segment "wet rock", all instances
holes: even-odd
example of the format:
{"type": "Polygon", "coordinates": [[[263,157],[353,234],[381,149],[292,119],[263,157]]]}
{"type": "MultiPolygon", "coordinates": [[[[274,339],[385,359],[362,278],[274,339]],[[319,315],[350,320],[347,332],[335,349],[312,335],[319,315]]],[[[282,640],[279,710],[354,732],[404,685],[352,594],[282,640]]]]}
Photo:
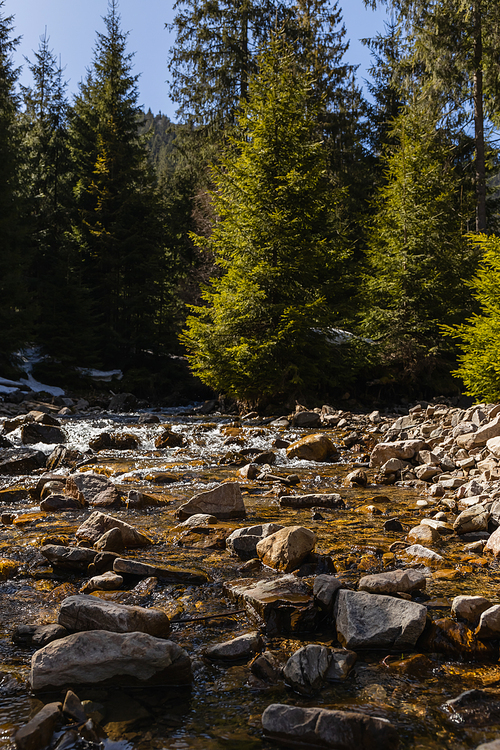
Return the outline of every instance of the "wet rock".
{"type": "Polygon", "coordinates": [[[59,624],[71,631],[81,631],[90,630],[109,631],[118,633],[141,632],[160,638],[166,638],[170,631],[170,625],[168,617],[162,611],[152,608],[146,608],[124,605],[83,594],[69,597],[62,602],[58,619],[59,624]]]}
{"type": "Polygon", "coordinates": [[[316,708],[304,708],[278,704],[272,704],[267,707],[262,716],[262,724],[265,737],[288,746],[301,746],[319,748],[332,748],[332,750],[373,750],[378,747],[387,750],[394,750],[399,746],[398,732],[387,720],[360,713],[316,708]]]}
{"type": "Polygon", "coordinates": [[[314,507],[323,508],[337,508],[341,509],[345,508],[345,502],[338,493],[315,493],[314,494],[298,495],[284,495],[280,496],[279,501],[280,507],[285,508],[289,507],[294,508],[310,508],[314,507]]]}
{"type": "Polygon", "coordinates": [[[129,684],[133,681],[137,684],[185,685],[190,683],[192,678],[190,660],[184,649],[170,641],[139,632],[121,633],[95,630],[76,633],[49,644],[35,653],[31,661],[30,681],[32,689],[36,691],[68,685],[97,684],[110,681],[114,679],[123,684],[125,680],[129,684]]]}
{"type": "Polygon", "coordinates": [[[48,747],[56,730],[61,728],[64,723],[64,718],[61,712],[62,704],[59,702],[53,702],[46,705],[25,725],[16,732],[14,738],[17,750],[39,750],[42,748],[48,747]]]}
{"type": "Polygon", "coordinates": [[[64,494],[50,494],[45,499],[40,502],[40,510],[47,512],[54,512],[72,510],[80,510],[84,507],[78,499],[64,494]]]}
{"type": "Polygon", "coordinates": [[[425,518],[421,520],[421,525],[426,525],[434,529],[438,532],[440,536],[447,536],[454,533],[454,530],[452,525],[446,522],[435,517],[436,518],[425,518]]]}
{"type": "Polygon", "coordinates": [[[330,650],[323,645],[309,644],[297,651],[289,658],[284,668],[283,672],[286,683],[292,687],[295,691],[304,695],[312,695],[321,689],[324,684],[331,660],[330,650]]]}
{"type": "Polygon", "coordinates": [[[480,596],[476,596],[458,595],[453,600],[451,610],[453,615],[459,619],[476,626],[479,622],[481,614],[492,606],[490,601],[480,596]]]}
{"type": "Polygon", "coordinates": [[[85,709],[77,695],[72,690],[68,690],[65,697],[62,709],[64,715],[74,722],[79,723],[85,723],[88,719],[85,709]]]}
{"type": "Polygon", "coordinates": [[[245,607],[250,618],[260,625],[264,624],[266,634],[271,637],[281,634],[308,632],[314,631],[317,625],[318,611],[312,601],[312,591],[309,585],[292,575],[288,575],[274,579],[255,581],[251,579],[245,579],[227,582],[224,586],[230,599],[245,607]]]}
{"type": "Polygon", "coordinates": [[[427,525],[420,524],[410,530],[406,538],[409,543],[414,544],[421,544],[425,546],[439,542],[441,540],[441,536],[437,530],[427,525]]]}
{"type": "Polygon", "coordinates": [[[213,515],[220,520],[243,518],[247,515],[239,484],[235,482],[227,482],[217,486],[213,489],[196,495],[190,500],[179,507],[176,514],[182,521],[194,514],[205,513],[213,515]]]}
{"type": "Polygon", "coordinates": [[[500,699],[498,694],[492,693],[486,690],[474,689],[466,691],[457,697],[446,702],[444,706],[453,716],[457,718],[466,725],[483,726],[500,723],[500,699]]]}
{"type": "Polygon", "coordinates": [[[88,542],[94,544],[110,529],[117,528],[120,530],[124,547],[128,548],[143,547],[151,545],[152,541],[146,536],[127,523],[111,516],[105,514],[99,511],[94,511],[80,526],[76,532],[76,538],[80,541],[88,542]]]}
{"type": "Polygon", "coordinates": [[[240,468],[237,473],[242,479],[246,479],[251,481],[255,480],[260,473],[262,469],[255,463],[250,463],[240,468]]]}
{"type": "Polygon", "coordinates": [[[498,658],[498,647],[492,642],[483,642],[475,636],[474,631],[465,624],[457,622],[449,618],[442,618],[432,622],[419,643],[419,647],[427,651],[441,653],[452,658],[464,658],[479,660],[493,660],[498,658]]]}
{"type": "Polygon", "coordinates": [[[119,502],[119,495],[113,483],[105,476],[98,474],[82,474],[71,474],[66,481],[66,494],[79,500],[82,504],[89,505],[93,505],[98,502],[102,495],[107,492],[112,493],[108,496],[108,501],[119,502]]]}
{"type": "Polygon", "coordinates": [[[113,569],[115,573],[126,575],[145,577],[156,577],[170,583],[201,584],[208,582],[210,578],[206,572],[200,569],[183,569],[175,566],[151,564],[123,558],[116,558],[113,564],[113,569]]]}
{"type": "Polygon", "coordinates": [[[331,662],[326,677],[327,681],[342,681],[346,679],[357,660],[357,655],[354,651],[338,648],[331,648],[331,662]]]}
{"type": "Polygon", "coordinates": [[[102,432],[95,438],[89,441],[89,448],[92,450],[97,452],[103,450],[136,450],[139,446],[139,439],[136,435],[129,433],[114,433],[102,432]]]}
{"type": "Polygon", "coordinates": [[[66,442],[67,438],[66,434],[60,427],[34,422],[23,425],[21,428],[21,439],[23,444],[27,445],[41,443],[49,444],[62,443],[66,442]]]}
{"type": "Polygon", "coordinates": [[[429,564],[438,565],[444,562],[444,558],[440,555],[432,550],[420,544],[413,544],[405,548],[404,553],[403,551],[404,556],[411,558],[416,561],[423,562],[429,565],[429,564]]]}
{"type": "Polygon", "coordinates": [[[347,474],[345,481],[345,485],[353,487],[366,487],[368,482],[368,478],[366,472],[361,469],[357,469],[347,474]]]}
{"type": "Polygon", "coordinates": [[[256,548],[257,555],[265,565],[279,571],[290,572],[298,568],[315,546],[316,542],[316,534],[310,530],[300,526],[292,526],[283,528],[258,542],[256,548]]]}
{"type": "Polygon", "coordinates": [[[115,527],[106,532],[99,538],[95,544],[95,549],[101,552],[105,551],[116,552],[118,553],[123,551],[124,545],[121,530],[115,527]]]}
{"type": "Polygon", "coordinates": [[[141,414],[138,418],[137,422],[139,425],[148,424],[158,424],[160,423],[160,419],[157,415],[151,414],[141,414]]]}
{"type": "Polygon", "coordinates": [[[36,450],[28,449],[8,448],[10,449],[0,450],[0,475],[21,475],[30,474],[34,471],[45,466],[46,462],[46,457],[44,453],[36,450]]]}
{"type": "Polygon", "coordinates": [[[383,527],[384,531],[400,532],[404,531],[404,526],[398,519],[394,518],[386,521],[383,527]]]}
{"type": "Polygon", "coordinates": [[[177,447],[182,447],[187,444],[186,440],[182,434],[177,432],[173,432],[171,429],[167,428],[155,439],[155,446],[157,449],[161,449],[177,447]]]}
{"type": "Polygon", "coordinates": [[[226,548],[244,561],[252,559],[257,556],[256,550],[257,542],[283,528],[282,525],[271,523],[238,529],[231,533],[226,540],[226,548]]]}
{"type": "Polygon", "coordinates": [[[68,547],[57,545],[46,545],[40,548],[41,553],[54,567],[83,572],[87,571],[88,565],[94,562],[97,552],[94,550],[83,547],[68,547]]]}
{"type": "Polygon", "coordinates": [[[205,651],[205,656],[211,660],[232,661],[247,660],[263,649],[263,640],[257,632],[252,632],[227,641],[210,646],[205,651]]]}
{"type": "Polygon", "coordinates": [[[75,463],[83,458],[83,454],[76,450],[72,450],[59,443],[54,449],[48,458],[46,464],[46,466],[49,471],[53,471],[58,468],[63,467],[69,467],[74,468],[75,463]]]}
{"type": "Polygon", "coordinates": [[[81,588],[80,593],[85,594],[89,594],[95,591],[112,591],[120,589],[123,584],[123,577],[111,571],[108,571],[99,576],[94,576],[81,588]]]}
{"type": "Polygon", "coordinates": [[[274,684],[280,680],[282,676],[283,666],[277,657],[271,651],[265,651],[254,658],[250,664],[250,669],[253,675],[265,683],[274,684]]]}
{"type": "Polygon", "coordinates": [[[196,526],[183,532],[177,540],[176,545],[183,547],[192,547],[202,549],[213,549],[224,550],[226,547],[226,540],[231,530],[223,527],[196,526]]]}
{"type": "Polygon", "coordinates": [[[136,408],[137,404],[137,398],[131,393],[118,393],[120,394],[113,395],[108,405],[108,410],[115,412],[125,412],[130,411],[136,408]]]}
{"type": "Polygon", "coordinates": [[[52,494],[64,494],[65,488],[65,478],[56,478],[53,474],[54,478],[48,478],[47,481],[43,481],[46,477],[41,477],[37,484],[34,492],[35,496],[39,497],[43,499],[52,494]]]}
{"type": "Polygon", "coordinates": [[[294,414],[292,418],[292,426],[300,428],[314,428],[320,425],[321,418],[320,414],[313,411],[299,411],[294,414]]]}
{"type": "Polygon", "coordinates": [[[55,640],[65,637],[69,634],[67,629],[59,624],[39,625],[30,625],[21,625],[15,628],[12,634],[13,643],[22,647],[31,647],[40,648],[55,640]]]}
{"type": "Polygon", "coordinates": [[[260,465],[267,465],[271,466],[275,464],[276,460],[276,454],[272,451],[265,451],[255,455],[252,460],[254,464],[260,465]]]}
{"type": "Polygon", "coordinates": [[[358,590],[365,591],[374,594],[385,594],[408,593],[425,589],[426,585],[426,577],[422,571],[411,568],[410,569],[390,571],[372,575],[368,575],[361,578],[358,584],[358,590]]]}
{"type": "Polygon", "coordinates": [[[341,589],[338,593],[334,608],[336,626],[339,640],[347,648],[377,648],[382,647],[402,649],[414,646],[425,626],[427,611],[426,607],[416,603],[383,595],[378,595],[341,589]]]}
{"type": "Polygon", "coordinates": [[[214,515],[206,514],[196,514],[187,518],[186,520],[179,524],[177,528],[184,527],[189,528],[193,528],[197,526],[213,525],[218,523],[218,519],[214,515]]]}
{"type": "Polygon", "coordinates": [[[397,442],[378,443],[374,448],[370,456],[370,468],[381,466],[387,461],[392,458],[403,460],[408,460],[413,458],[417,453],[423,449],[426,444],[423,440],[406,440],[397,442]]]}
{"type": "Polygon", "coordinates": [[[320,433],[304,437],[300,440],[293,443],[286,449],[287,457],[291,459],[295,458],[303,460],[321,462],[329,460],[334,460],[339,454],[338,450],[331,440],[327,436],[320,433]]]}
{"type": "Polygon", "coordinates": [[[313,587],[313,592],[314,598],[320,608],[330,612],[332,611],[334,601],[336,593],[343,585],[339,579],[331,575],[322,574],[315,577],[313,587]]]}
{"type": "Polygon", "coordinates": [[[489,509],[482,505],[478,504],[461,512],[454,522],[453,527],[457,534],[462,535],[470,532],[485,531],[488,529],[488,524],[490,517],[490,513],[489,509]]]}
{"type": "Polygon", "coordinates": [[[493,605],[481,613],[479,623],[475,631],[475,635],[480,639],[500,638],[500,605],[493,605]]]}

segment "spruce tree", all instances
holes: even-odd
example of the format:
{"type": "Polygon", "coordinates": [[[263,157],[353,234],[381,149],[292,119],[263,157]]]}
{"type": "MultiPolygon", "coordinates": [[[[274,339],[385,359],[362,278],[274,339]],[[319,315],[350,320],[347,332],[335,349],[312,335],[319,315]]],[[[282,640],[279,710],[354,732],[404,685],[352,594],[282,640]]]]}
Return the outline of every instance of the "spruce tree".
{"type": "Polygon", "coordinates": [[[26,342],[29,336],[31,301],[28,294],[25,275],[30,256],[25,247],[22,225],[22,198],[20,188],[20,133],[17,120],[19,99],[14,89],[19,71],[13,67],[12,55],[18,41],[12,37],[13,25],[13,18],[5,16],[3,0],[0,3],[0,200],[0,357],[4,365],[9,355],[26,342]]]}
{"type": "Polygon", "coordinates": [[[195,241],[215,254],[219,275],[211,279],[203,294],[204,306],[193,307],[183,338],[188,349],[190,365],[203,382],[220,391],[251,403],[255,403],[317,387],[328,380],[328,345],[320,330],[334,318],[329,307],[334,287],[338,291],[341,285],[343,254],[325,240],[325,226],[328,220],[327,202],[333,199],[325,178],[326,165],[323,145],[317,138],[318,110],[311,103],[312,77],[297,65],[297,60],[282,39],[275,37],[258,59],[259,71],[249,81],[248,102],[243,102],[232,144],[213,173],[214,187],[212,202],[216,217],[210,238],[195,237],[195,241]]]}
{"type": "Polygon", "coordinates": [[[79,251],[84,282],[92,297],[96,337],[96,350],[102,362],[109,365],[124,363],[140,351],[157,345],[158,302],[165,272],[162,244],[162,211],[147,162],[145,145],[139,135],[139,125],[143,118],[138,107],[137,76],[132,73],[132,55],[126,51],[127,34],[121,32],[117,0],[109,0],[105,21],[106,33],[98,33],[93,62],[75,100],[71,118],[70,133],[76,184],[77,217],[72,232],[79,251]]]}

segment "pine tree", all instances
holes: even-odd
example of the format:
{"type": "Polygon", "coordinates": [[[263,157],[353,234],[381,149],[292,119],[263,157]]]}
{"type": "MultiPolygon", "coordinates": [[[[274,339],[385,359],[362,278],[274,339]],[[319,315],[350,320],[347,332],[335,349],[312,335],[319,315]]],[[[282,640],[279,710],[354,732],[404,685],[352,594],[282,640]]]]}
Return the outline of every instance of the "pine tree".
{"type": "Polygon", "coordinates": [[[341,263],[346,258],[325,241],[325,225],[328,220],[327,202],[331,195],[325,177],[326,165],[323,146],[314,135],[317,128],[317,109],[311,103],[311,76],[299,68],[290,48],[277,36],[259,58],[259,72],[249,80],[248,102],[243,102],[232,145],[213,172],[215,188],[211,197],[217,218],[208,241],[198,235],[196,242],[215,253],[220,276],[213,278],[203,293],[205,306],[194,307],[183,336],[194,372],[211,387],[252,403],[317,386],[327,378],[327,343],[320,331],[333,317],[328,306],[333,289],[341,287],[341,263]]]}
{"type": "Polygon", "coordinates": [[[13,18],[5,16],[3,11],[4,5],[3,0],[0,3],[0,199],[0,356],[4,363],[9,355],[26,342],[29,335],[30,317],[30,301],[27,291],[25,275],[29,257],[24,246],[24,232],[21,227],[22,209],[20,187],[20,134],[17,121],[19,99],[14,89],[19,71],[13,67],[12,55],[17,43],[17,39],[12,38],[13,18]]]}
{"type": "Polygon", "coordinates": [[[92,296],[97,338],[96,345],[101,361],[108,364],[125,361],[142,349],[149,349],[157,344],[157,324],[163,310],[158,311],[158,302],[165,272],[161,238],[162,226],[162,211],[147,163],[147,152],[139,135],[140,111],[137,105],[137,76],[132,73],[132,55],[126,51],[127,34],[121,31],[117,0],[110,0],[105,21],[106,33],[98,33],[93,63],[74,103],[70,129],[72,153],[76,175],[77,220],[73,228],[73,237],[79,249],[84,282],[92,296]]]}
{"type": "Polygon", "coordinates": [[[24,110],[21,119],[23,138],[23,187],[26,197],[32,261],[29,275],[31,293],[37,302],[37,316],[35,321],[34,340],[42,347],[43,353],[65,364],[82,362],[89,354],[88,328],[81,323],[88,318],[89,306],[79,280],[77,259],[73,245],[69,240],[73,205],[72,194],[72,171],[69,147],[68,124],[69,105],[65,94],[66,84],[63,80],[63,71],[50,47],[46,32],[41,41],[33,62],[27,61],[33,78],[33,87],[22,87],[24,110]]]}
{"type": "Polygon", "coordinates": [[[395,367],[410,384],[421,384],[431,377],[433,368],[443,355],[443,338],[439,324],[459,320],[467,309],[469,296],[463,279],[471,276],[474,258],[463,238],[467,205],[461,206],[461,185],[454,166],[454,150],[445,132],[436,128],[437,115],[422,104],[415,103],[410,107],[406,106],[397,118],[389,135],[394,145],[388,146],[385,153],[386,183],[381,187],[377,204],[378,211],[370,231],[365,299],[365,332],[378,340],[384,362],[395,367]]]}

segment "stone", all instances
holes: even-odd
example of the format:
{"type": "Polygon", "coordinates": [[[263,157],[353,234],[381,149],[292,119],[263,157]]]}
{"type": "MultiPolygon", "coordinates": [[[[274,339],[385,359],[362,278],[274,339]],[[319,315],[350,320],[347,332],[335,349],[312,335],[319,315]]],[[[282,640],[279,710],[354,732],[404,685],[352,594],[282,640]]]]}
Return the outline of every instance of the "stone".
{"type": "Polygon", "coordinates": [[[255,657],[250,664],[250,669],[253,675],[262,681],[273,684],[282,678],[282,665],[273,653],[269,651],[266,651],[255,657]]]}
{"type": "Polygon", "coordinates": [[[498,458],[500,457],[500,435],[489,439],[486,443],[486,446],[489,452],[494,456],[498,458]]]}
{"type": "Polygon", "coordinates": [[[223,661],[229,661],[248,660],[261,650],[263,646],[263,641],[260,635],[256,632],[251,632],[225,642],[212,645],[207,648],[204,653],[207,658],[214,661],[220,660],[223,661]]]}
{"type": "Polygon", "coordinates": [[[426,589],[426,578],[423,572],[412,568],[409,568],[369,575],[362,577],[358,584],[358,590],[365,591],[374,594],[386,594],[409,593],[426,589]]]}
{"type": "Polygon", "coordinates": [[[459,619],[463,620],[475,626],[478,624],[481,614],[492,606],[491,602],[485,598],[480,596],[476,596],[458,595],[453,600],[451,610],[453,615],[459,619]]]}
{"type": "Polygon", "coordinates": [[[473,630],[464,623],[455,621],[450,618],[442,618],[432,622],[424,634],[423,638],[419,645],[424,651],[442,653],[454,659],[491,660],[498,660],[498,647],[494,642],[488,641],[484,642],[476,637],[473,630]]]}
{"type": "Polygon", "coordinates": [[[484,552],[490,552],[497,558],[500,554],[500,526],[490,535],[488,539],[484,548],[484,552]]]}
{"type": "Polygon", "coordinates": [[[323,574],[315,577],[313,587],[313,591],[314,599],[321,608],[331,612],[333,605],[336,593],[343,585],[339,579],[331,575],[323,574]]]}
{"type": "Polygon", "coordinates": [[[459,721],[463,725],[467,725],[475,727],[488,727],[492,725],[497,725],[500,721],[500,701],[497,693],[493,693],[486,690],[476,689],[471,689],[464,692],[456,698],[446,701],[444,707],[452,714],[455,721],[459,721]]]}
{"type": "Polygon", "coordinates": [[[365,471],[361,469],[357,469],[349,473],[346,477],[344,484],[347,486],[356,487],[360,487],[365,488],[368,482],[368,477],[365,471]]]}
{"type": "Polygon", "coordinates": [[[249,463],[239,469],[237,473],[239,477],[250,481],[255,480],[260,473],[262,468],[255,463],[249,463]]]}
{"type": "Polygon", "coordinates": [[[92,630],[109,631],[118,633],[141,632],[160,638],[166,638],[170,632],[170,625],[168,617],[162,611],[155,609],[124,605],[83,594],[79,594],[65,599],[61,604],[58,620],[59,624],[71,631],[88,631],[92,630]]]}
{"type": "Polygon", "coordinates": [[[500,414],[493,419],[477,429],[471,436],[472,441],[469,445],[469,449],[472,447],[479,447],[487,445],[487,444],[490,439],[500,437],[500,414]]]}
{"type": "Polygon", "coordinates": [[[17,645],[24,647],[31,647],[40,648],[55,640],[65,637],[69,634],[66,628],[57,623],[46,625],[21,625],[15,628],[12,635],[12,641],[17,645]]]}
{"type": "Polygon", "coordinates": [[[338,450],[331,440],[324,434],[319,433],[307,436],[291,444],[286,450],[287,458],[291,459],[296,458],[302,460],[321,462],[329,460],[334,460],[339,454],[338,450]]]}
{"type": "Polygon", "coordinates": [[[139,685],[155,684],[168,685],[185,685],[190,683],[192,678],[190,659],[184,649],[170,641],[139,632],[125,633],[117,633],[100,630],[93,630],[76,633],[51,643],[34,653],[31,662],[30,682],[32,690],[37,691],[69,685],[93,685],[114,681],[120,684],[133,682],[139,685]]]}
{"type": "Polygon", "coordinates": [[[77,695],[72,690],[68,690],[65,697],[62,709],[64,715],[74,722],[79,723],[85,723],[88,719],[85,709],[77,695]]]}
{"type": "Polygon", "coordinates": [[[475,631],[475,635],[480,639],[489,639],[493,638],[498,639],[500,636],[500,605],[493,605],[481,613],[478,626],[475,631]]]}
{"type": "Polygon", "coordinates": [[[48,747],[52,739],[54,732],[64,724],[64,718],[61,712],[62,704],[59,702],[53,702],[46,705],[25,725],[18,730],[15,734],[14,739],[17,750],[37,750],[48,747]]]}
{"type": "Polygon", "coordinates": [[[89,448],[92,450],[97,452],[103,450],[136,450],[139,446],[139,439],[136,435],[129,433],[115,433],[111,434],[107,432],[102,432],[95,438],[89,441],[89,448]]]}
{"type": "Polygon", "coordinates": [[[40,548],[41,553],[54,567],[82,572],[86,572],[89,564],[93,563],[97,555],[97,551],[83,547],[69,547],[58,545],[46,545],[40,548]]]}
{"type": "Polygon", "coordinates": [[[111,516],[105,514],[99,511],[94,511],[80,526],[77,530],[75,535],[78,540],[94,544],[101,538],[103,534],[113,528],[118,528],[121,532],[123,544],[125,548],[145,547],[151,545],[152,541],[146,536],[127,523],[111,516]]]}
{"type": "Polygon", "coordinates": [[[345,508],[345,502],[338,493],[315,493],[314,494],[298,495],[282,495],[279,499],[280,508],[310,508],[314,507],[323,508],[337,508],[341,509],[345,508]]]}
{"type": "Polygon", "coordinates": [[[436,517],[432,518],[425,518],[421,520],[420,525],[426,525],[436,530],[442,536],[446,536],[454,533],[453,526],[449,523],[436,517]]]}
{"type": "Polygon", "coordinates": [[[110,529],[101,536],[94,545],[96,550],[100,551],[122,552],[124,548],[123,537],[120,529],[116,527],[110,529]]]}
{"type": "Polygon", "coordinates": [[[343,589],[338,592],[334,610],[338,637],[341,644],[350,649],[363,648],[390,648],[401,649],[413,647],[423,631],[426,622],[427,608],[414,602],[383,595],[370,594],[362,591],[358,592],[343,589]]]}
{"type": "Polygon", "coordinates": [[[332,659],[330,649],[322,645],[312,644],[308,644],[297,651],[289,658],[284,668],[283,673],[286,683],[290,686],[297,692],[304,695],[312,695],[318,691],[324,684],[329,667],[332,659]]]}
{"type": "Polygon", "coordinates": [[[444,558],[440,555],[432,550],[420,544],[412,544],[403,551],[404,556],[409,557],[416,561],[421,561],[427,564],[433,564],[438,565],[444,562],[444,558]]]}
{"type": "Polygon", "coordinates": [[[299,411],[294,414],[292,418],[292,426],[300,428],[315,428],[319,426],[321,419],[321,415],[313,411],[299,411]]]}
{"type": "Polygon", "coordinates": [[[183,569],[175,566],[167,565],[151,564],[134,560],[129,560],[125,558],[115,558],[113,565],[113,571],[118,574],[134,576],[159,578],[166,582],[176,584],[180,583],[189,584],[202,584],[207,582],[211,579],[206,572],[200,569],[183,569]]]}
{"type": "Polygon", "coordinates": [[[204,513],[213,515],[220,520],[225,520],[239,518],[244,518],[246,515],[246,510],[241,492],[239,483],[235,482],[227,482],[221,484],[210,490],[196,495],[178,508],[176,514],[182,521],[195,514],[204,513]]]}
{"type": "Polygon", "coordinates": [[[266,537],[283,528],[282,525],[271,523],[237,529],[228,536],[226,540],[226,548],[244,561],[257,557],[256,549],[257,543],[266,537]]]}
{"type": "Polygon", "coordinates": [[[379,443],[374,447],[370,456],[370,468],[381,466],[391,458],[403,460],[407,460],[411,459],[423,449],[426,444],[424,440],[407,440],[401,441],[383,443],[379,443]]]}
{"type": "Polygon", "coordinates": [[[304,581],[292,575],[287,575],[281,577],[257,581],[250,579],[242,579],[225,583],[224,588],[229,598],[240,606],[244,606],[250,619],[260,625],[264,622],[266,634],[270,637],[280,634],[312,632],[316,629],[318,617],[318,610],[313,604],[311,587],[304,581]]]}
{"type": "Polygon", "coordinates": [[[326,677],[327,681],[342,681],[346,679],[349,673],[356,662],[357,658],[357,654],[353,651],[339,648],[330,649],[332,658],[330,664],[326,677]]]}
{"type": "Polygon", "coordinates": [[[67,477],[66,484],[66,494],[79,500],[82,504],[89,505],[93,505],[102,493],[109,490],[118,494],[114,484],[106,477],[102,475],[89,473],[85,474],[73,474],[67,477]]]}
{"type": "Polygon", "coordinates": [[[157,449],[161,449],[177,447],[182,447],[186,445],[186,441],[183,435],[177,432],[173,432],[170,428],[166,428],[155,440],[155,446],[157,449]]]}
{"type": "Polygon", "coordinates": [[[125,502],[127,509],[132,509],[137,510],[155,506],[159,504],[158,499],[152,496],[135,489],[128,492],[125,502]]]}
{"type": "Polygon", "coordinates": [[[316,543],[316,533],[302,526],[292,526],[283,528],[258,542],[256,548],[257,555],[265,565],[279,571],[287,573],[296,570],[314,548],[316,543]]]}
{"type": "Polygon", "coordinates": [[[407,535],[407,541],[413,544],[421,544],[425,546],[441,541],[441,536],[437,530],[427,525],[420,524],[410,530],[407,535]]]}
{"type": "Polygon", "coordinates": [[[429,464],[424,464],[419,466],[414,469],[416,477],[422,481],[429,481],[433,479],[437,475],[442,473],[441,467],[429,464]]]}
{"type": "Polygon", "coordinates": [[[21,426],[21,442],[26,445],[39,443],[50,444],[56,444],[65,443],[67,439],[65,432],[60,427],[33,422],[21,426]]]}
{"type": "Polygon", "coordinates": [[[476,747],[476,750],[500,750],[500,739],[498,739],[490,742],[484,743],[476,747]]]}
{"type": "Polygon", "coordinates": [[[94,591],[114,591],[120,589],[123,584],[123,577],[111,571],[107,571],[101,575],[92,577],[81,589],[80,592],[88,595],[94,591]]]}
{"type": "Polygon", "coordinates": [[[46,465],[46,457],[44,453],[38,450],[13,448],[10,448],[0,451],[0,475],[28,475],[46,465]]]}
{"type": "MultiPolygon", "coordinates": [[[[137,405],[137,399],[133,393],[119,393],[112,396],[108,405],[108,410],[115,412],[126,412],[135,409],[137,405]]],[[[79,402],[76,407],[79,408],[79,402]]],[[[88,401],[86,405],[88,408],[88,401]]]]}
{"type": "Polygon", "coordinates": [[[40,510],[47,512],[52,512],[72,510],[80,510],[84,507],[78,499],[64,494],[50,494],[40,502],[40,510]]]}
{"type": "Polygon", "coordinates": [[[193,528],[198,526],[213,525],[217,524],[218,520],[214,515],[208,514],[194,514],[179,524],[177,528],[183,527],[188,528],[193,528]]]}
{"type": "Polygon", "coordinates": [[[490,511],[481,504],[477,504],[461,512],[455,520],[453,524],[453,528],[457,534],[462,535],[470,532],[485,531],[488,529],[488,524],[490,517],[490,511]]]}
{"type": "Polygon", "coordinates": [[[399,732],[385,719],[366,715],[362,713],[318,708],[305,708],[279,704],[270,704],[262,714],[262,725],[265,737],[289,747],[302,746],[314,748],[330,748],[334,750],[374,750],[380,748],[387,750],[396,750],[399,743],[399,732]]]}

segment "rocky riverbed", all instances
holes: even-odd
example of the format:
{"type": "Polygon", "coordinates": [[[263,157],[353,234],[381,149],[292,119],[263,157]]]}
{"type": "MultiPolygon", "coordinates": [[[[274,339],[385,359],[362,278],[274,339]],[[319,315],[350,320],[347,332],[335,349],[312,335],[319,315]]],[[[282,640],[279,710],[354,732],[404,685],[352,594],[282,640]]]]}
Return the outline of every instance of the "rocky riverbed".
{"type": "MultiPolygon", "coordinates": [[[[0,464],[0,747],[129,750],[170,748],[208,750],[285,747],[455,749],[500,747],[500,563],[500,405],[483,405],[462,409],[444,403],[418,404],[405,413],[355,413],[328,408],[269,418],[219,413],[214,402],[195,410],[113,412],[84,402],[59,404],[40,399],[1,407],[0,464]]],[[[128,407],[124,397],[113,409],[128,407]]]]}

